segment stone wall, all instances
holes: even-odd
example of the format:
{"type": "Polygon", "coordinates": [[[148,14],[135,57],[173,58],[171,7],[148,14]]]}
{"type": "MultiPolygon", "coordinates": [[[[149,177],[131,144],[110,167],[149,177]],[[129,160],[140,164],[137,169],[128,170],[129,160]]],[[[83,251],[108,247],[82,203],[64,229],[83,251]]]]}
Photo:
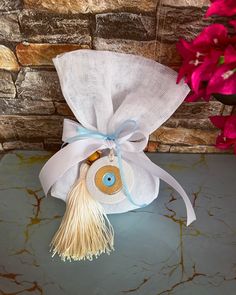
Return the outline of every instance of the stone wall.
{"type": "MultiPolygon", "coordinates": [[[[87,48],[132,53],[150,58],[178,70],[180,60],[174,45],[180,36],[193,37],[206,25],[212,20],[204,20],[203,16],[208,4],[208,0],[136,0],[132,1],[116,0],[21,0],[0,0],[0,7],[0,150],[8,150],[17,148],[30,149],[59,149],[63,118],[73,116],[65,102],[61,93],[57,76],[50,59],[60,53],[82,48],[87,48]]],[[[229,114],[233,111],[231,107],[226,107],[217,101],[212,101],[209,105],[202,102],[188,104],[184,103],[168,121],[151,136],[147,150],[165,152],[217,152],[213,145],[218,132],[211,124],[208,119],[208,115],[223,114],[229,114]]]]}

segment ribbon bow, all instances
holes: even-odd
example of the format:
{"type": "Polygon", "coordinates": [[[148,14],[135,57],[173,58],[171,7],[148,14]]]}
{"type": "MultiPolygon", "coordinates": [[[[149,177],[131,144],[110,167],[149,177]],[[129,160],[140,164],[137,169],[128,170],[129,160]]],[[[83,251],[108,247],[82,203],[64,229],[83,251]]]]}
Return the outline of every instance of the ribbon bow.
{"type": "Polygon", "coordinates": [[[140,131],[135,120],[128,120],[124,122],[111,134],[105,134],[94,130],[90,130],[71,120],[64,119],[63,134],[62,138],[63,142],[68,144],[49,159],[42,169],[39,176],[42,186],[46,195],[47,195],[50,189],[57,181],[67,171],[73,166],[83,161],[97,150],[112,149],[116,150],[122,183],[126,196],[131,203],[138,207],[146,205],[138,205],[133,199],[127,187],[125,180],[122,164],[122,158],[125,158],[131,161],[139,164],[139,166],[148,171],[152,175],[158,177],[163,180],[175,189],[181,196],[185,202],[187,213],[187,225],[191,224],[196,218],[194,210],[190,201],[186,193],[179,183],[168,173],[164,170],[156,165],[145,155],[143,151],[149,139],[140,131]]]}
{"type": "MultiPolygon", "coordinates": [[[[114,133],[109,134],[105,134],[100,132],[87,129],[81,126],[77,128],[78,135],[68,139],[64,142],[63,146],[79,140],[87,138],[93,138],[103,140],[105,140],[106,144],[109,149],[113,149],[116,151],[117,155],[119,169],[124,191],[127,198],[133,205],[140,207],[145,207],[147,204],[137,204],[134,200],[129,191],[125,178],[122,161],[122,157],[121,150],[122,144],[126,143],[126,145],[130,143],[128,150],[130,150],[131,145],[136,143],[136,150],[138,150],[137,145],[139,143],[139,149],[143,150],[143,147],[147,140],[145,136],[140,133],[140,135],[143,135],[138,142],[134,141],[131,141],[132,136],[137,132],[138,127],[136,121],[132,120],[128,120],[123,123],[116,129],[114,133]]],[[[127,145],[123,147],[127,149],[127,145]]]]}

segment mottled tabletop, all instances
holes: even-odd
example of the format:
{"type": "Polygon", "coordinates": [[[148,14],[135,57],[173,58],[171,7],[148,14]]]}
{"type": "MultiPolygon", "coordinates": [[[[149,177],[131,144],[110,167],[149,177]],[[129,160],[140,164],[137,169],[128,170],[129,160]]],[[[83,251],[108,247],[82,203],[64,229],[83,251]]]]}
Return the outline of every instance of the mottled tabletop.
{"type": "Polygon", "coordinates": [[[236,157],[232,155],[149,154],[151,159],[178,179],[189,195],[196,211],[197,221],[186,228],[186,213],[184,204],[180,196],[170,187],[162,182],[158,198],[150,206],[123,214],[108,216],[115,229],[115,251],[109,256],[104,254],[94,261],[70,262],[63,262],[56,256],[52,258],[49,252],[49,243],[58,227],[65,209],[65,202],[51,197],[45,198],[39,183],[38,176],[41,167],[50,156],[47,152],[17,151],[3,156],[0,163],[0,291],[4,294],[85,295],[123,295],[127,294],[152,295],[170,294],[181,295],[236,295],[236,157]]]}

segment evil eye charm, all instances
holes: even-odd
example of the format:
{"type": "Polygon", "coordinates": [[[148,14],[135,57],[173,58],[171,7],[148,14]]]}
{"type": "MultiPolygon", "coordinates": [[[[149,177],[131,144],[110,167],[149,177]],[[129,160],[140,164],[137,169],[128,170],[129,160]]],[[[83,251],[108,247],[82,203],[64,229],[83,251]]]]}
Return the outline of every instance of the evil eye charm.
{"type": "MultiPolygon", "coordinates": [[[[123,184],[121,179],[119,167],[117,157],[115,157],[111,160],[107,155],[97,160],[93,163],[89,169],[87,174],[86,181],[87,188],[91,195],[101,203],[112,204],[118,203],[125,199],[125,194],[123,188],[123,184]]],[[[129,191],[131,190],[133,185],[134,179],[132,168],[130,166],[126,161],[122,160],[123,171],[126,184],[129,191]]]]}

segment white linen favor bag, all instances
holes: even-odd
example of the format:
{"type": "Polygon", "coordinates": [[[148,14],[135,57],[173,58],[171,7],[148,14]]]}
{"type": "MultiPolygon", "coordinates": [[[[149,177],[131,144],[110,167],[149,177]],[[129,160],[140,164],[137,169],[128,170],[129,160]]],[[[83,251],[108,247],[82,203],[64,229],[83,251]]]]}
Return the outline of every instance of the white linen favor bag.
{"type": "Polygon", "coordinates": [[[191,203],[183,189],[175,179],[165,171],[150,161],[143,151],[147,144],[149,135],[166,121],[184,100],[189,91],[188,87],[185,83],[176,84],[176,73],[169,68],[154,61],[138,56],[104,51],[84,50],[79,50],[59,55],[53,59],[59,78],[61,87],[64,97],[75,116],[78,122],[67,119],[64,120],[63,134],[62,139],[64,143],[62,149],[55,154],[45,165],[40,172],[40,180],[45,193],[64,200],[67,204],[65,214],[59,229],[51,243],[53,254],[58,253],[62,258],[72,260],[91,259],[105,252],[109,253],[113,249],[114,233],[106,214],[120,213],[146,206],[158,196],[160,178],[173,187],[182,197],[185,203],[187,211],[187,226],[196,219],[191,203]]]}

